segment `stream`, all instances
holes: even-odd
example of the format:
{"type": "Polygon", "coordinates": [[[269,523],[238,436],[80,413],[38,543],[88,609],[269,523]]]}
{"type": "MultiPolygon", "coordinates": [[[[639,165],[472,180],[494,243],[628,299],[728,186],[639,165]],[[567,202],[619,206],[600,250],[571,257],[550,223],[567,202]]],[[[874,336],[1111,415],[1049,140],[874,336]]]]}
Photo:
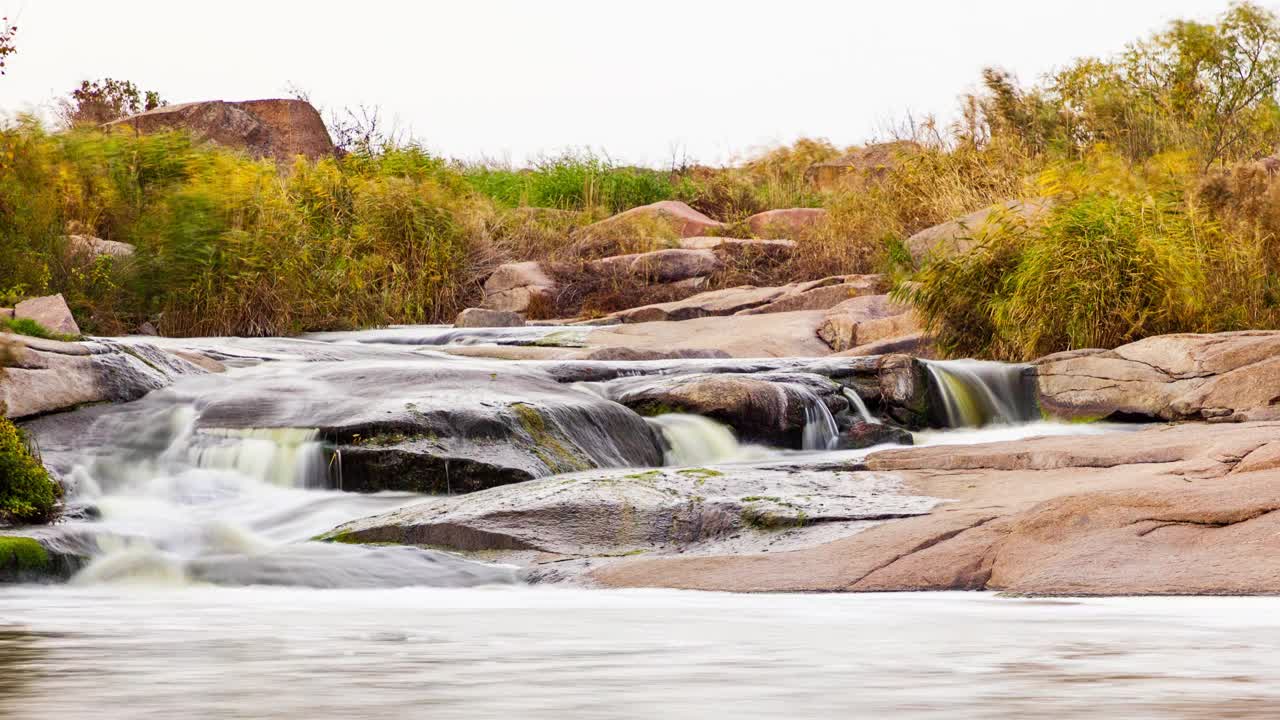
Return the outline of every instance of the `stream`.
{"type": "MultiPolygon", "coordinates": [[[[413,490],[351,492],[361,451],[380,452],[384,444],[421,443],[544,476],[557,459],[514,454],[488,437],[517,421],[501,413],[528,401],[540,408],[534,432],[573,446],[598,467],[713,466],[724,472],[781,463],[819,468],[858,461],[876,448],[836,450],[838,436],[850,422],[881,423],[856,392],[839,414],[792,373],[821,369],[815,360],[681,360],[642,364],[521,363],[452,357],[438,351],[451,344],[535,341],[559,330],[460,332],[433,327],[293,338],[182,340],[225,362],[228,373],[191,377],[130,404],[93,407],[28,423],[46,461],[69,484],[69,519],[35,533],[48,546],[91,558],[66,585],[0,587],[0,717],[465,717],[671,717],[812,715],[930,717],[1084,716],[1093,706],[1081,686],[1135,717],[1199,717],[1207,708],[1248,710],[1280,693],[1262,680],[1280,661],[1259,633],[1274,635],[1280,622],[1259,599],[1028,601],[978,594],[840,596],[734,595],[669,591],[610,591],[525,585],[518,568],[412,546],[350,545],[310,541],[345,522],[436,499],[413,490]],[[745,373],[779,378],[779,403],[803,402],[804,427],[792,449],[741,440],[724,424],[680,412],[642,419],[609,400],[684,373],[745,373]],[[406,421],[428,428],[468,427],[467,437],[402,438],[406,421]],[[351,448],[345,455],[334,447],[345,431],[351,448]],[[350,440],[377,429],[384,440],[350,440]],[[1200,648],[1193,663],[1182,650],[1200,648]]],[[[1120,426],[1041,423],[1016,382],[1017,368],[983,363],[931,364],[950,428],[915,432],[917,445],[976,443],[1040,435],[1114,432],[1120,426]]],[[[457,460],[442,465],[446,494],[469,477],[457,460]]]]}

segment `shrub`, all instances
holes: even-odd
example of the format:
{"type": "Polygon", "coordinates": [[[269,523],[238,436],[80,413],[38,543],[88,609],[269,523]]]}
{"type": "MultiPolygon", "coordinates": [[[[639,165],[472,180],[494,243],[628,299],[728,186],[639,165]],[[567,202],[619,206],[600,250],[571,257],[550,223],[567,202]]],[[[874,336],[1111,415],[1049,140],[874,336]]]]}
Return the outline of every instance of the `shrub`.
{"type": "Polygon", "coordinates": [[[62,492],[60,486],[51,479],[39,461],[32,454],[21,431],[10,421],[0,416],[0,519],[12,523],[31,523],[46,522],[53,518],[57,502],[62,492]]]}

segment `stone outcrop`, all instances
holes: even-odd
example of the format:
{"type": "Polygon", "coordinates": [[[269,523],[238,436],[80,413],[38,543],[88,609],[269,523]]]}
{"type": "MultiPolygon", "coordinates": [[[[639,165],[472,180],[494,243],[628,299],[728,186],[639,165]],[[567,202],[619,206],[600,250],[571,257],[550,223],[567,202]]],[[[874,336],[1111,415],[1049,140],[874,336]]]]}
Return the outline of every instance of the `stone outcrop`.
{"type": "Polygon", "coordinates": [[[1013,200],[976,211],[964,216],[921,231],[907,239],[906,246],[917,266],[924,264],[931,258],[950,257],[968,252],[980,242],[984,235],[996,226],[992,223],[1012,222],[1033,224],[1045,216],[1052,205],[1049,200],[1043,199],[1013,200]]]}
{"type": "Polygon", "coordinates": [[[80,336],[80,330],[70,310],[61,294],[28,299],[17,304],[14,309],[14,318],[19,319],[29,319],[58,334],[70,336],[80,336]]]}
{"type": "Polygon", "coordinates": [[[207,101],[165,106],[111,123],[107,127],[125,128],[138,132],[149,133],[167,130],[186,130],[197,138],[245,151],[255,157],[265,157],[287,162],[300,155],[312,160],[335,155],[335,149],[321,116],[309,102],[293,99],[266,99],[239,102],[207,101]]]}
{"type": "Polygon", "coordinates": [[[791,238],[798,234],[804,234],[812,231],[826,221],[828,212],[821,208],[792,208],[772,210],[758,213],[747,218],[746,222],[756,237],[772,237],[791,238]]]}
{"type": "Polygon", "coordinates": [[[902,162],[922,151],[921,145],[911,141],[895,141],[891,142],[867,145],[835,160],[817,163],[807,170],[806,177],[820,189],[829,189],[837,187],[843,183],[859,179],[876,181],[890,170],[899,166],[902,162]]]}
{"type": "Polygon", "coordinates": [[[674,347],[723,351],[733,357],[745,358],[766,357],[816,357],[830,354],[830,348],[815,334],[823,315],[823,311],[800,311],[759,315],[737,315],[725,317],[707,317],[677,322],[644,322],[600,327],[586,335],[584,342],[587,348],[627,347],[639,350],[661,350],[674,347]]]}
{"type": "Polygon", "coordinates": [[[811,403],[824,402],[832,413],[847,410],[848,402],[840,393],[838,384],[820,375],[798,373],[726,374],[689,373],[680,375],[621,378],[608,384],[606,390],[611,399],[644,415],[656,415],[673,412],[691,413],[716,420],[734,429],[741,439],[782,447],[801,448],[803,432],[809,421],[811,403]]]}
{"type": "Polygon", "coordinates": [[[175,355],[146,344],[124,345],[100,342],[69,343],[8,334],[5,338],[19,346],[16,356],[0,374],[0,410],[6,417],[21,418],[68,410],[86,404],[105,402],[125,402],[135,400],[154,390],[167,386],[178,376],[206,373],[204,369],[175,355]]]}
{"type": "Polygon", "coordinates": [[[829,526],[845,527],[866,520],[920,515],[934,505],[933,499],[896,494],[894,482],[872,474],[835,473],[820,476],[784,470],[692,468],[597,472],[534,481],[460,497],[433,501],[344,525],[327,536],[345,542],[423,544],[465,551],[534,551],[568,556],[637,554],[654,551],[683,552],[704,546],[763,548],[778,542],[780,535],[829,526]]]}
{"type": "Polygon", "coordinates": [[[1014,593],[1088,595],[1147,594],[1276,594],[1280,587],[1280,489],[1278,424],[1250,423],[1233,426],[1191,424],[1081,437],[1050,437],[963,447],[951,446],[888,451],[871,455],[866,464],[871,471],[902,478],[906,494],[951,498],[926,515],[891,521],[834,541],[787,552],[699,557],[669,557],[616,561],[590,572],[592,580],[608,586],[651,586],[741,591],[834,591],[1001,590],[1014,593]]]}
{"type": "Polygon", "coordinates": [[[858,296],[844,301],[828,309],[816,333],[836,352],[846,351],[862,345],[883,342],[919,334],[921,330],[918,318],[908,305],[893,302],[887,294],[858,296]]]}
{"type": "Polygon", "coordinates": [[[482,308],[467,308],[459,313],[454,322],[454,326],[460,328],[493,327],[521,327],[525,325],[524,318],[516,312],[486,309],[482,308]]]}
{"type": "Polygon", "coordinates": [[[633,208],[575,231],[573,237],[584,249],[594,247],[607,247],[620,240],[640,238],[685,238],[697,236],[722,228],[724,224],[699,212],[683,202],[667,200],[633,208]]]}
{"type": "Polygon", "coordinates": [[[826,309],[854,297],[883,291],[886,281],[882,275],[852,275],[832,277],[774,287],[743,286],[700,293],[679,301],[641,306],[612,314],[609,318],[625,323],[664,321],[679,321],[712,316],[761,314],[826,309]]]}
{"type": "Polygon", "coordinates": [[[625,278],[629,282],[639,284],[652,284],[673,283],[713,274],[724,267],[717,253],[709,249],[696,249],[674,248],[641,253],[614,256],[593,261],[586,265],[585,272],[615,277],[625,278]]]}
{"type": "Polygon", "coordinates": [[[483,309],[518,313],[527,313],[536,303],[550,303],[559,286],[543,269],[538,262],[525,262],[500,265],[484,284],[484,299],[481,306],[483,309]]]}
{"type": "Polygon", "coordinates": [[[1095,350],[1073,351],[1048,356],[1034,363],[1042,410],[1063,419],[1087,419],[1112,417],[1169,420],[1201,419],[1218,422],[1280,418],[1280,331],[1246,331],[1203,335],[1187,334],[1160,336],[1146,339],[1108,351],[1095,350]]]}

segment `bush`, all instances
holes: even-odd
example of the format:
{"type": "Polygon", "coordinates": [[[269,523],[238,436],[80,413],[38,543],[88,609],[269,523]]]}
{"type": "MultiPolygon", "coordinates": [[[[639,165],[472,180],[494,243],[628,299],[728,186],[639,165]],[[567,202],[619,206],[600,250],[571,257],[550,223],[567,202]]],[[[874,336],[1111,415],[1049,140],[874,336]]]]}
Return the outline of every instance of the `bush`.
{"type": "Polygon", "coordinates": [[[12,523],[36,523],[50,521],[54,515],[57,502],[62,492],[60,486],[51,479],[41,464],[29,451],[22,433],[11,421],[0,416],[0,520],[12,523]]]}
{"type": "Polygon", "coordinates": [[[1256,237],[1229,234],[1195,202],[1183,161],[1164,157],[1124,175],[1130,187],[1108,178],[1118,164],[1106,155],[1080,165],[1059,167],[1047,172],[1043,185],[1058,188],[1058,203],[1041,225],[1029,228],[1022,218],[1008,216],[988,225],[973,252],[933,261],[897,294],[915,304],[944,354],[1023,361],[1068,348],[1109,348],[1155,334],[1241,329],[1275,322],[1275,308],[1268,298],[1264,251],[1256,237]]]}

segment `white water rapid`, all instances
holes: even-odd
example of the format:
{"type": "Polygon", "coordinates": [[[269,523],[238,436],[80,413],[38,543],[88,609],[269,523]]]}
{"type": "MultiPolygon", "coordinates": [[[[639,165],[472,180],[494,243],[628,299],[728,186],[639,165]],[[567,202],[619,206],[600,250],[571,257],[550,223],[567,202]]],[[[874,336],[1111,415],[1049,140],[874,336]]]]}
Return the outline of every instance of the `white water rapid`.
{"type": "Polygon", "coordinates": [[[1011,364],[971,360],[929,361],[926,366],[941,398],[948,428],[977,427],[989,424],[1009,425],[1033,422],[1039,419],[1039,413],[1027,375],[1027,366],[1011,364]]]}

